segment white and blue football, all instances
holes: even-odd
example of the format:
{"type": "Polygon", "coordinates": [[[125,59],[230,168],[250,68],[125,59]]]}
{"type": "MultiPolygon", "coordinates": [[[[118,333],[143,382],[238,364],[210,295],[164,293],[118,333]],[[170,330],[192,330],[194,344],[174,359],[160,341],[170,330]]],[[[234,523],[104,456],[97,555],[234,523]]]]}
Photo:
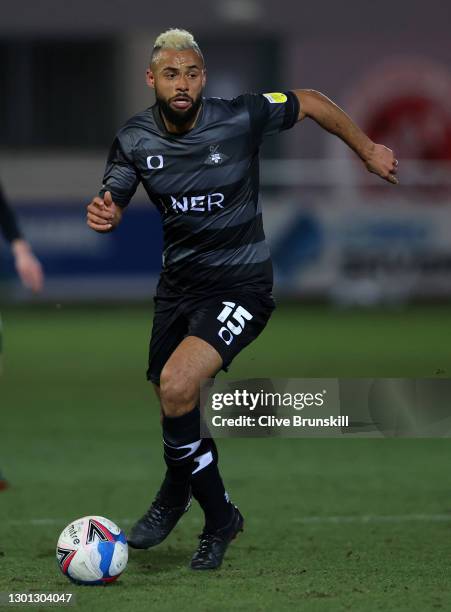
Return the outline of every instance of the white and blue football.
{"type": "Polygon", "coordinates": [[[87,516],[71,522],[62,532],[57,542],[56,556],[61,570],[73,583],[85,585],[104,585],[115,581],[125,569],[128,559],[128,547],[125,534],[115,523],[103,517],[97,516],[87,516]]]}

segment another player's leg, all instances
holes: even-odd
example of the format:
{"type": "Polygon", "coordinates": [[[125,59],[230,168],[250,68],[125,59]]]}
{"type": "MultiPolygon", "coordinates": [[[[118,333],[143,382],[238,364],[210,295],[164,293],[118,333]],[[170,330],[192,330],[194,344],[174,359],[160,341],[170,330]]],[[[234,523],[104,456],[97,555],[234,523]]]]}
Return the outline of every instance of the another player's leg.
{"type": "MultiPolygon", "coordinates": [[[[2,325],[1,316],[0,318],[0,374],[1,376],[2,364],[2,325]]],[[[6,479],[2,474],[1,469],[0,471],[0,491],[5,490],[8,486],[7,480],[6,479]]]]}
{"type": "Polygon", "coordinates": [[[0,470],[0,491],[5,490],[7,487],[8,489],[8,483],[6,479],[2,474],[0,470]]]}

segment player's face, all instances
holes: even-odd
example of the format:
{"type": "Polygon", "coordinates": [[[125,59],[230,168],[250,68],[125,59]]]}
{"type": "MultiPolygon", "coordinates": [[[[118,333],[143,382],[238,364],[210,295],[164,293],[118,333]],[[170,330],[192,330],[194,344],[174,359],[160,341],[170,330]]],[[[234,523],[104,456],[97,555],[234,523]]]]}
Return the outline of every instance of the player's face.
{"type": "Polygon", "coordinates": [[[195,118],[200,107],[202,94],[206,80],[205,70],[202,58],[193,50],[178,51],[170,49],[166,49],[159,52],[146,74],[148,85],[155,89],[156,98],[165,117],[172,123],[178,126],[188,125],[195,118]]]}

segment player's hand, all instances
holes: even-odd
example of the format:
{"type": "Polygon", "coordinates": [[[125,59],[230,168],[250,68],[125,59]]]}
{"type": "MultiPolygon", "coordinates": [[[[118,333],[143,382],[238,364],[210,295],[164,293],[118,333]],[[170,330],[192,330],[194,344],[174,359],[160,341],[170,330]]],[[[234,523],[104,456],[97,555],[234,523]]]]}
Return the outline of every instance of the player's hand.
{"type": "Polygon", "coordinates": [[[368,156],[364,161],[369,172],[376,174],[385,180],[393,184],[398,184],[397,172],[398,168],[398,162],[392,150],[380,144],[374,144],[368,156]]]}
{"type": "Polygon", "coordinates": [[[17,240],[12,245],[15,261],[16,270],[22,283],[25,287],[30,289],[34,292],[39,292],[43,289],[44,277],[42,267],[38,259],[36,258],[27,242],[23,240],[17,240]]]}
{"type": "Polygon", "coordinates": [[[122,216],[122,209],[113,202],[111,194],[108,190],[104,195],[104,198],[96,197],[87,205],[87,225],[94,230],[98,232],[105,233],[112,231],[120,223],[122,216]]]}

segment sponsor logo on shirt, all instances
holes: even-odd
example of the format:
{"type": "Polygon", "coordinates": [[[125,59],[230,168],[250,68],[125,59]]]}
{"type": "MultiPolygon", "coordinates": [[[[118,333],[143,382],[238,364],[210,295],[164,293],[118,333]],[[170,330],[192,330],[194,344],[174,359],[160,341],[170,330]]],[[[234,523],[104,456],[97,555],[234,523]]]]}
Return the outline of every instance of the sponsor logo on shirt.
{"type": "Polygon", "coordinates": [[[287,96],[283,93],[277,92],[274,92],[270,93],[266,93],[262,95],[271,103],[285,103],[287,100],[287,96]]]}
{"type": "Polygon", "coordinates": [[[214,193],[212,194],[193,196],[186,196],[178,197],[170,196],[172,209],[177,213],[194,212],[210,212],[219,208],[223,208],[224,195],[221,193],[214,193]]]}
{"type": "Polygon", "coordinates": [[[147,167],[151,170],[155,170],[163,168],[164,163],[163,156],[161,155],[150,155],[148,156],[147,157],[147,167]]]}

